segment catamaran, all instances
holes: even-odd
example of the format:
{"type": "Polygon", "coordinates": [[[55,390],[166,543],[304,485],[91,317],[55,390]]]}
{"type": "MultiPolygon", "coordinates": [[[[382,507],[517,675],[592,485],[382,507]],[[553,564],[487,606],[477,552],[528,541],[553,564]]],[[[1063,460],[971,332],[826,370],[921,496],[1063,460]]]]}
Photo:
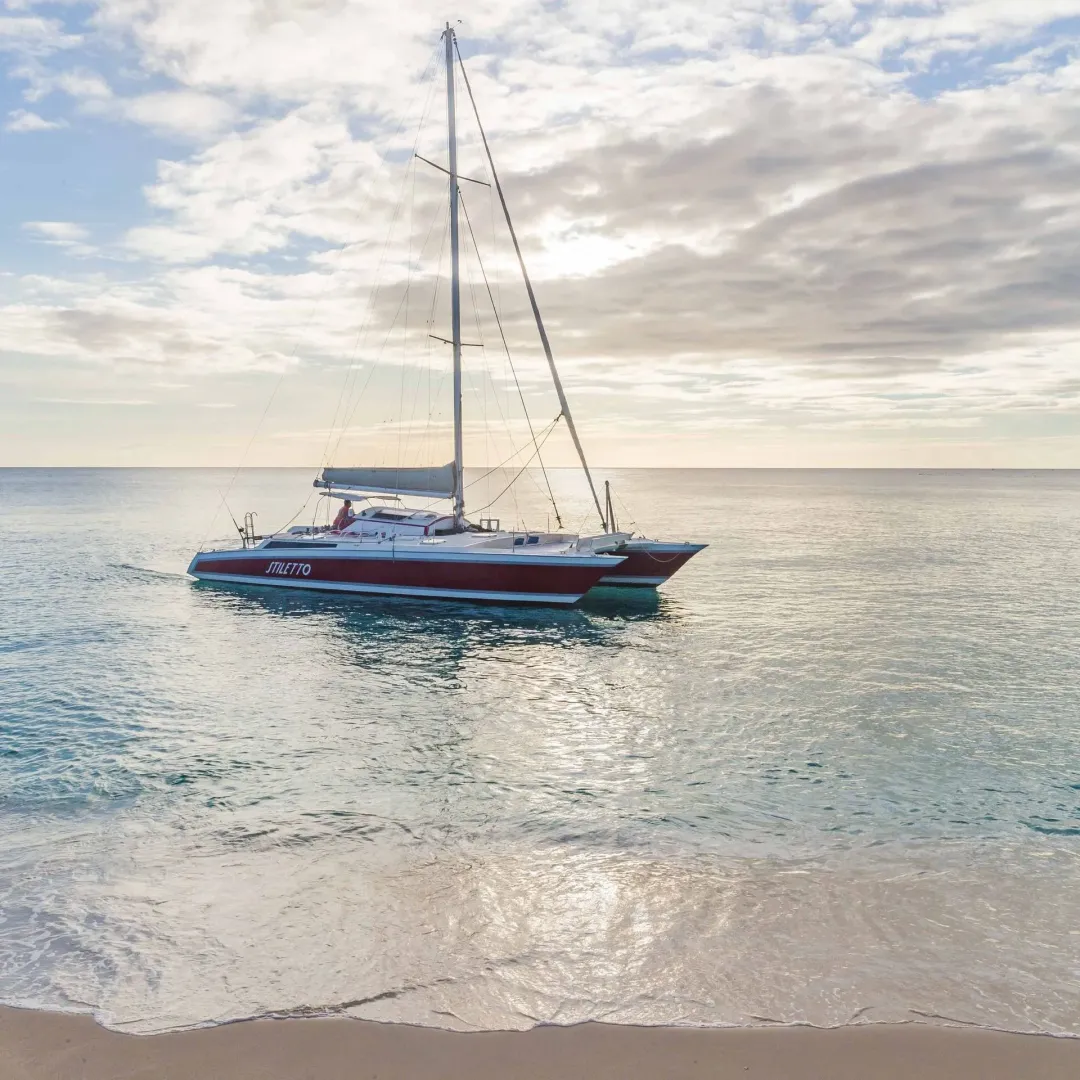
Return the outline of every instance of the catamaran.
{"type": "Polygon", "coordinates": [[[251,514],[241,529],[241,546],[197,552],[187,571],[195,579],[353,593],[565,606],[575,604],[593,587],[622,586],[656,588],[706,545],[651,540],[618,530],[608,485],[601,503],[554,359],[537,301],[452,28],[448,23],[442,35],[445,47],[448,163],[436,168],[448,175],[450,266],[450,337],[453,353],[453,462],[438,467],[324,468],[313,483],[323,497],[367,505],[340,526],[296,526],[265,536],[256,536],[251,514]],[[455,64],[461,72],[478,125],[489,170],[515,252],[561,410],[557,418],[565,421],[587,481],[601,525],[597,535],[501,529],[499,520],[488,518],[472,523],[465,516],[463,450],[462,355],[459,215],[460,200],[456,129],[455,64]],[[402,498],[449,502],[450,512],[404,506],[402,498]]]}

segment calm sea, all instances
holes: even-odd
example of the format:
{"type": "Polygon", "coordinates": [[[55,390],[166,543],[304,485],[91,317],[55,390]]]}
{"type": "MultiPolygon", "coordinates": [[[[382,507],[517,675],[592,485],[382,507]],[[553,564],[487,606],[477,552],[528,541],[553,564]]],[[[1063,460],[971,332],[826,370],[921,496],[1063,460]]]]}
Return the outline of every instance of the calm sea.
{"type": "MultiPolygon", "coordinates": [[[[713,1025],[807,1022],[822,1025],[935,1018],[1008,1029],[1080,1034],[1080,472],[620,471],[609,476],[645,532],[712,544],[655,598],[599,599],[569,612],[332,597],[194,584],[183,573],[199,541],[231,532],[227,517],[210,522],[232,474],[213,470],[0,470],[0,1001],[92,1012],[108,1025],[140,1033],[260,1015],[336,1014],[459,1028],[511,1028],[586,1020],[713,1025]]],[[[310,494],[309,471],[242,472],[228,495],[233,513],[257,510],[262,528],[286,522],[310,494]]],[[[536,484],[524,483],[501,517],[544,525],[547,513],[536,484]]],[[[575,528],[588,509],[576,474],[556,472],[553,482],[575,528]]]]}

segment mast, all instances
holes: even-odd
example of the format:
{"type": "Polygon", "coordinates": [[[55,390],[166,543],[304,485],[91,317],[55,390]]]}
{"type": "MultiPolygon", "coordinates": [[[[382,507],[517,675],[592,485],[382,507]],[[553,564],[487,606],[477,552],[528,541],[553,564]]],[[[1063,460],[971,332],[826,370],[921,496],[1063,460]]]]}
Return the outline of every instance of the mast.
{"type": "Polygon", "coordinates": [[[454,458],[455,479],[453,501],[454,524],[456,529],[464,529],[462,387],[460,286],[459,273],[459,231],[458,218],[459,196],[457,165],[454,62],[454,32],[448,22],[443,35],[445,42],[445,60],[447,83],[447,108],[448,136],[451,269],[451,330],[453,354],[454,458]]]}
{"type": "MultiPolygon", "coordinates": [[[[552,351],[532,284],[524,260],[482,123],[464,64],[462,63],[462,74],[481,136],[489,168],[501,205],[522,275],[544,352],[560,405],[561,414],[565,419],[580,461],[588,482],[595,506],[605,533],[608,529],[607,518],[601,504],[554,360],[552,351]]],[[[448,56],[450,46],[448,37],[448,56]]]]}

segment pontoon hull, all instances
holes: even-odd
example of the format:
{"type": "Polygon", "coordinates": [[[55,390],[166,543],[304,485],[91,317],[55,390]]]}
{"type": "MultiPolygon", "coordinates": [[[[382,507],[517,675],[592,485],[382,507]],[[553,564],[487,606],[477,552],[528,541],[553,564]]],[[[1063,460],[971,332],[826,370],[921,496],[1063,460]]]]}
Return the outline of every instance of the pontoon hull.
{"type": "Polygon", "coordinates": [[[192,561],[187,573],[201,580],[339,592],[508,603],[571,606],[622,560],[615,556],[540,556],[510,553],[486,554],[392,550],[390,544],[375,551],[346,552],[333,549],[290,545],[284,550],[262,548],[230,551],[200,552],[192,561]]]}
{"type": "Polygon", "coordinates": [[[667,580],[707,545],[686,543],[672,543],[642,539],[630,541],[616,549],[614,553],[625,556],[623,561],[603,575],[598,582],[599,587],[623,587],[656,588],[667,580]]]}

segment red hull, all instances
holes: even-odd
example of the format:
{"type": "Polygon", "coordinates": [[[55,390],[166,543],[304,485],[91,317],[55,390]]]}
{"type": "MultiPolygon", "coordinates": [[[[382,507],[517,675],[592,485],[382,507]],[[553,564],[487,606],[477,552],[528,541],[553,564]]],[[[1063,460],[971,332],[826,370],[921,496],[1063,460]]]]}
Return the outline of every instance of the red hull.
{"type": "Polygon", "coordinates": [[[697,544],[669,543],[643,540],[632,541],[618,549],[617,554],[625,556],[624,561],[604,574],[598,584],[604,586],[655,588],[667,580],[707,545],[697,544]]]}
{"type": "Polygon", "coordinates": [[[517,556],[487,557],[463,553],[431,558],[397,552],[357,555],[329,555],[313,550],[259,550],[198,553],[188,571],[199,579],[322,590],[519,603],[573,604],[617,564],[615,559],[517,556]]]}

